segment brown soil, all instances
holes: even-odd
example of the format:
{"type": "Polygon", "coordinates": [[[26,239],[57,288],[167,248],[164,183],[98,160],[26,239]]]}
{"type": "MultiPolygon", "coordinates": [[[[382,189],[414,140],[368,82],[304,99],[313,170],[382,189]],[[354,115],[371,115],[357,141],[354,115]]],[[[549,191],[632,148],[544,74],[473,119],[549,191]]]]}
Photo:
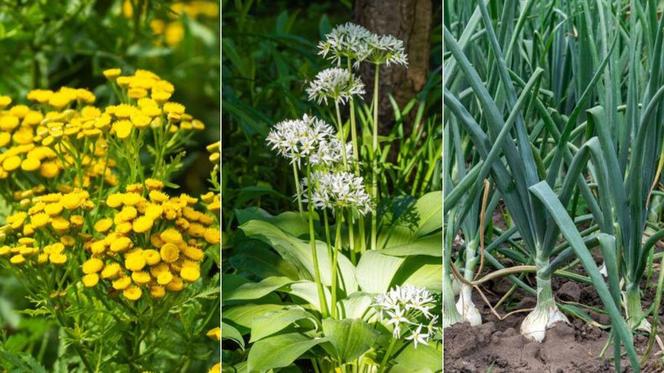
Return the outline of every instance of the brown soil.
{"type": "MultiPolygon", "coordinates": [[[[545,372],[558,373],[591,373],[616,371],[612,362],[613,349],[609,346],[603,358],[599,356],[608,339],[608,331],[590,325],[579,319],[571,318],[571,324],[559,323],[549,330],[543,343],[531,342],[520,335],[519,330],[520,324],[527,313],[516,313],[502,320],[498,319],[482,301],[478,295],[473,293],[474,300],[483,316],[483,325],[473,328],[468,323],[458,324],[444,330],[444,351],[445,373],[462,373],[486,372],[497,373],[545,372]]],[[[579,302],[586,305],[602,307],[592,287],[554,278],[554,291],[559,301],[579,302]]],[[[487,285],[485,294],[492,304],[496,304],[498,300],[512,285],[507,279],[502,279],[487,285]]],[[[664,372],[661,356],[654,356],[660,350],[656,345],[649,361],[641,371],[647,373],[664,372]]],[[[533,297],[517,292],[511,298],[520,301],[515,305],[513,301],[509,310],[533,307],[535,302],[533,297]]],[[[638,335],[635,340],[637,351],[643,353],[648,337],[638,335]]],[[[609,323],[608,316],[589,312],[593,319],[605,325],[609,323]]],[[[622,363],[623,371],[630,371],[627,360],[623,358],[622,363]]],[[[501,306],[497,311],[501,316],[510,312],[501,306]]]]}

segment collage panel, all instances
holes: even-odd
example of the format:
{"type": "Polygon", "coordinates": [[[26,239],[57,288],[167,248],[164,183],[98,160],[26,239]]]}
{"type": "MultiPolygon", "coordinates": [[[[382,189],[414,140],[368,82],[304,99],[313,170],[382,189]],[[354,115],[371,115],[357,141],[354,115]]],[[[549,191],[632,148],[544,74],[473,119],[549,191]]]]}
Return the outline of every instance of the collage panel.
{"type": "Polygon", "coordinates": [[[236,372],[442,372],[442,3],[433,1],[407,0],[390,1],[239,1],[222,3],[222,301],[222,370],[236,372]]]}
{"type": "Polygon", "coordinates": [[[444,372],[663,372],[662,313],[664,228],[664,187],[662,173],[664,167],[663,50],[664,21],[661,1],[584,0],[512,1],[446,1],[444,7],[444,102],[443,157],[444,201],[443,310],[444,372]]]}
{"type": "Polygon", "coordinates": [[[216,1],[79,0],[75,1],[0,1],[0,372],[220,372],[220,208],[220,4],[216,1]]]}

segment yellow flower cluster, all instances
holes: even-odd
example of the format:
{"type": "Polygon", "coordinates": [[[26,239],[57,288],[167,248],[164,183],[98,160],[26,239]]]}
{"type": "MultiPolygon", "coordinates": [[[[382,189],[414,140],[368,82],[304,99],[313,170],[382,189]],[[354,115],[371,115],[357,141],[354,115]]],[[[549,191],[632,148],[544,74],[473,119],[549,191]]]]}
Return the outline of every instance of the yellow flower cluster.
{"type": "Polygon", "coordinates": [[[110,132],[120,139],[125,139],[131,136],[134,129],[138,131],[148,128],[164,128],[167,132],[174,133],[180,130],[205,130],[204,124],[185,112],[185,108],[182,104],[169,101],[174,91],[174,87],[170,82],[163,80],[155,74],[146,70],[138,70],[132,75],[121,75],[121,69],[114,68],[103,71],[104,76],[119,86],[125,95],[134,103],[107,106],[103,114],[106,127],[110,127],[110,132]]]}
{"type": "Polygon", "coordinates": [[[100,280],[109,280],[114,289],[122,292],[124,297],[133,301],[141,298],[144,289],[148,289],[152,298],[161,298],[169,291],[176,292],[182,290],[186,282],[195,282],[200,276],[200,264],[204,256],[202,248],[207,244],[217,244],[220,238],[218,229],[211,226],[215,220],[211,217],[192,208],[198,200],[185,194],[175,197],[170,197],[162,191],[163,182],[153,179],[146,179],[145,186],[138,184],[127,185],[125,193],[111,193],[106,200],[106,205],[112,209],[114,216],[97,220],[94,225],[94,230],[103,237],[90,241],[87,247],[92,256],[83,264],[83,282],[86,287],[94,287],[100,280]]]}
{"type": "Polygon", "coordinates": [[[64,248],[74,246],[77,241],[76,237],[86,236],[81,233],[85,221],[84,214],[95,206],[89,198],[88,192],[79,189],[68,193],[52,193],[29,198],[35,191],[31,190],[25,192],[18,193],[19,197],[24,197],[19,205],[27,207],[27,211],[19,211],[7,217],[3,231],[7,234],[13,235],[17,237],[15,246],[5,245],[0,248],[0,256],[10,256],[10,264],[20,265],[26,262],[40,264],[50,263],[61,266],[69,260],[64,248]]]}
{"type": "Polygon", "coordinates": [[[13,173],[22,172],[39,175],[44,178],[51,179],[58,177],[65,168],[82,167],[84,180],[79,186],[87,186],[92,178],[103,176],[107,183],[115,185],[117,181],[111,170],[115,163],[104,161],[107,145],[102,132],[104,119],[99,109],[89,105],[95,102],[95,96],[89,90],[64,87],[57,91],[45,90],[33,90],[28,93],[27,98],[33,103],[32,107],[23,104],[10,107],[11,99],[5,96],[0,101],[0,179],[6,179],[13,173]]]}

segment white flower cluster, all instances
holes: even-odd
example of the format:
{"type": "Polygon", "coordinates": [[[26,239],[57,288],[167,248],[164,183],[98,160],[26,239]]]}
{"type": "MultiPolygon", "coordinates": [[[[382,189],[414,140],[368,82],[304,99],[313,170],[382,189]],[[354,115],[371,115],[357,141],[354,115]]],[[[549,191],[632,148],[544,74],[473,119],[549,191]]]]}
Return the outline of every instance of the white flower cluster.
{"type": "Polygon", "coordinates": [[[365,93],[364,86],[360,79],[344,69],[338,68],[328,68],[318,73],[313,81],[310,82],[306,90],[310,100],[319,103],[323,102],[327,104],[327,99],[330,98],[334,101],[344,103],[350,99],[352,95],[361,95],[365,93]]]}
{"type": "MultiPolygon", "coordinates": [[[[317,171],[311,174],[310,180],[304,179],[302,184],[311,189],[311,202],[315,207],[320,209],[329,208],[333,210],[340,208],[347,208],[354,209],[364,215],[372,211],[372,205],[371,200],[365,189],[363,177],[347,172],[323,172],[317,171]]],[[[308,202],[308,190],[303,192],[304,197],[304,201],[308,202]]]]}
{"type": "Polygon", "coordinates": [[[349,22],[336,27],[325,36],[325,40],[319,42],[318,46],[319,50],[319,54],[334,61],[339,64],[342,57],[353,60],[356,68],[362,60],[366,59],[370,53],[369,44],[365,41],[371,37],[372,33],[362,26],[349,22]]]}
{"type": "Polygon", "coordinates": [[[301,160],[307,160],[313,165],[320,165],[331,166],[341,162],[343,158],[342,148],[345,148],[346,154],[349,159],[352,155],[352,146],[348,144],[343,147],[337,137],[333,128],[322,120],[305,114],[302,119],[288,120],[277,123],[271,130],[266,140],[277,153],[301,167],[301,160]]]}
{"type": "Polygon", "coordinates": [[[393,325],[393,338],[401,338],[402,329],[407,328],[410,333],[405,339],[413,341],[415,348],[419,344],[427,345],[433,335],[435,327],[438,321],[438,316],[431,313],[431,311],[435,306],[435,301],[432,295],[428,290],[409,285],[397,286],[389,290],[388,293],[379,295],[376,297],[374,306],[378,308],[381,320],[386,321],[386,325],[393,325]]]}
{"type": "Polygon", "coordinates": [[[368,60],[375,64],[398,64],[407,66],[408,62],[404,47],[403,42],[390,35],[378,35],[369,31],[364,27],[351,23],[347,23],[336,27],[329,33],[325,36],[325,40],[318,43],[319,54],[336,62],[339,63],[342,57],[353,61],[355,67],[359,66],[360,61],[368,60]]]}

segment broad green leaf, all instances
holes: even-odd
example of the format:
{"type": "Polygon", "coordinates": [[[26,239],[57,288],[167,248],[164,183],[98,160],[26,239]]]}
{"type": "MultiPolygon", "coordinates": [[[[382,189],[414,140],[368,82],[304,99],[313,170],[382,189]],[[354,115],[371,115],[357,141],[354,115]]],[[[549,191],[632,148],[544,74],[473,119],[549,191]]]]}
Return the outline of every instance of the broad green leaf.
{"type": "Polygon", "coordinates": [[[286,277],[269,277],[257,283],[248,282],[232,289],[228,289],[222,293],[222,300],[226,301],[233,300],[251,300],[258,299],[271,293],[280,288],[293,282],[294,281],[286,277]]]}
{"type": "Polygon", "coordinates": [[[416,240],[412,242],[399,246],[389,246],[386,248],[381,250],[380,252],[385,255],[404,257],[418,255],[424,255],[438,257],[442,257],[442,231],[416,240]]]}
{"type": "Polygon", "coordinates": [[[278,335],[266,338],[254,343],[248,355],[248,371],[251,372],[287,367],[291,364],[303,354],[315,346],[326,341],[324,338],[312,338],[299,333],[287,333],[289,334],[278,335]]]}
{"type": "Polygon", "coordinates": [[[366,312],[373,303],[373,297],[363,292],[356,292],[345,298],[340,301],[340,307],[342,311],[342,315],[346,318],[355,319],[362,319],[366,312]]]}
{"type": "Polygon", "coordinates": [[[419,199],[415,204],[415,210],[418,216],[418,228],[415,234],[420,237],[432,232],[442,227],[442,191],[435,191],[426,194],[419,199]]]}
{"type": "Polygon", "coordinates": [[[252,324],[251,331],[251,337],[250,342],[254,342],[279,332],[297,321],[309,319],[311,320],[314,326],[316,326],[316,320],[312,314],[302,309],[293,307],[291,308],[287,308],[257,316],[252,324]]]}
{"type": "Polygon", "coordinates": [[[234,327],[222,321],[221,326],[222,339],[228,339],[232,340],[238,344],[244,351],[245,345],[244,340],[241,333],[234,327]]]}
{"type": "Polygon", "coordinates": [[[342,320],[324,319],[322,323],[323,332],[329,343],[333,346],[335,359],[341,363],[347,363],[353,361],[372,348],[376,332],[372,328],[368,323],[358,319],[346,319],[342,320]]]}
{"type": "MultiPolygon", "coordinates": [[[[269,222],[257,220],[251,220],[239,226],[248,237],[258,239],[268,244],[272,247],[287,261],[291,262],[299,268],[300,278],[307,280],[313,280],[313,262],[310,242],[300,239],[286,232],[269,222]]],[[[355,269],[351,262],[343,255],[339,255],[338,264],[340,269],[339,273],[341,278],[340,284],[347,294],[354,292],[359,288],[355,276],[355,269]]],[[[326,269],[331,268],[331,261],[328,253],[326,244],[320,241],[316,241],[316,249],[322,282],[327,286],[331,286],[331,271],[326,269]]]]}
{"type": "Polygon", "coordinates": [[[442,372],[442,361],[441,357],[442,353],[442,348],[440,344],[418,345],[416,349],[413,344],[409,343],[394,359],[395,365],[389,372],[409,373],[422,372],[420,373],[437,372],[442,372]]]}
{"type": "Polygon", "coordinates": [[[243,224],[248,221],[254,219],[266,221],[271,223],[286,232],[291,234],[296,237],[308,234],[308,222],[305,217],[301,216],[298,212],[287,211],[275,216],[260,208],[256,207],[250,207],[243,209],[239,209],[235,211],[239,224],[243,224]]]}
{"type": "Polygon", "coordinates": [[[235,306],[224,308],[221,319],[229,321],[238,326],[239,326],[245,329],[238,329],[243,335],[247,333],[251,327],[252,324],[257,315],[266,313],[282,309],[285,306],[277,304],[248,304],[244,305],[235,306]]]}
{"type": "MultiPolygon", "coordinates": [[[[315,282],[304,280],[298,282],[292,283],[288,288],[283,291],[291,295],[296,296],[308,302],[311,307],[320,312],[321,312],[320,305],[320,300],[318,295],[318,291],[315,282]]],[[[331,295],[328,289],[324,287],[324,291],[327,303],[329,306],[331,303],[331,295]]]]}
{"type": "Polygon", "coordinates": [[[419,287],[423,287],[433,291],[442,291],[442,264],[440,258],[423,256],[407,258],[392,281],[392,285],[411,285],[419,287]]]}
{"type": "Polygon", "coordinates": [[[401,266],[405,259],[381,254],[379,251],[367,251],[361,257],[357,267],[357,280],[362,291],[369,293],[385,293],[389,288],[395,275],[401,266]]]}

